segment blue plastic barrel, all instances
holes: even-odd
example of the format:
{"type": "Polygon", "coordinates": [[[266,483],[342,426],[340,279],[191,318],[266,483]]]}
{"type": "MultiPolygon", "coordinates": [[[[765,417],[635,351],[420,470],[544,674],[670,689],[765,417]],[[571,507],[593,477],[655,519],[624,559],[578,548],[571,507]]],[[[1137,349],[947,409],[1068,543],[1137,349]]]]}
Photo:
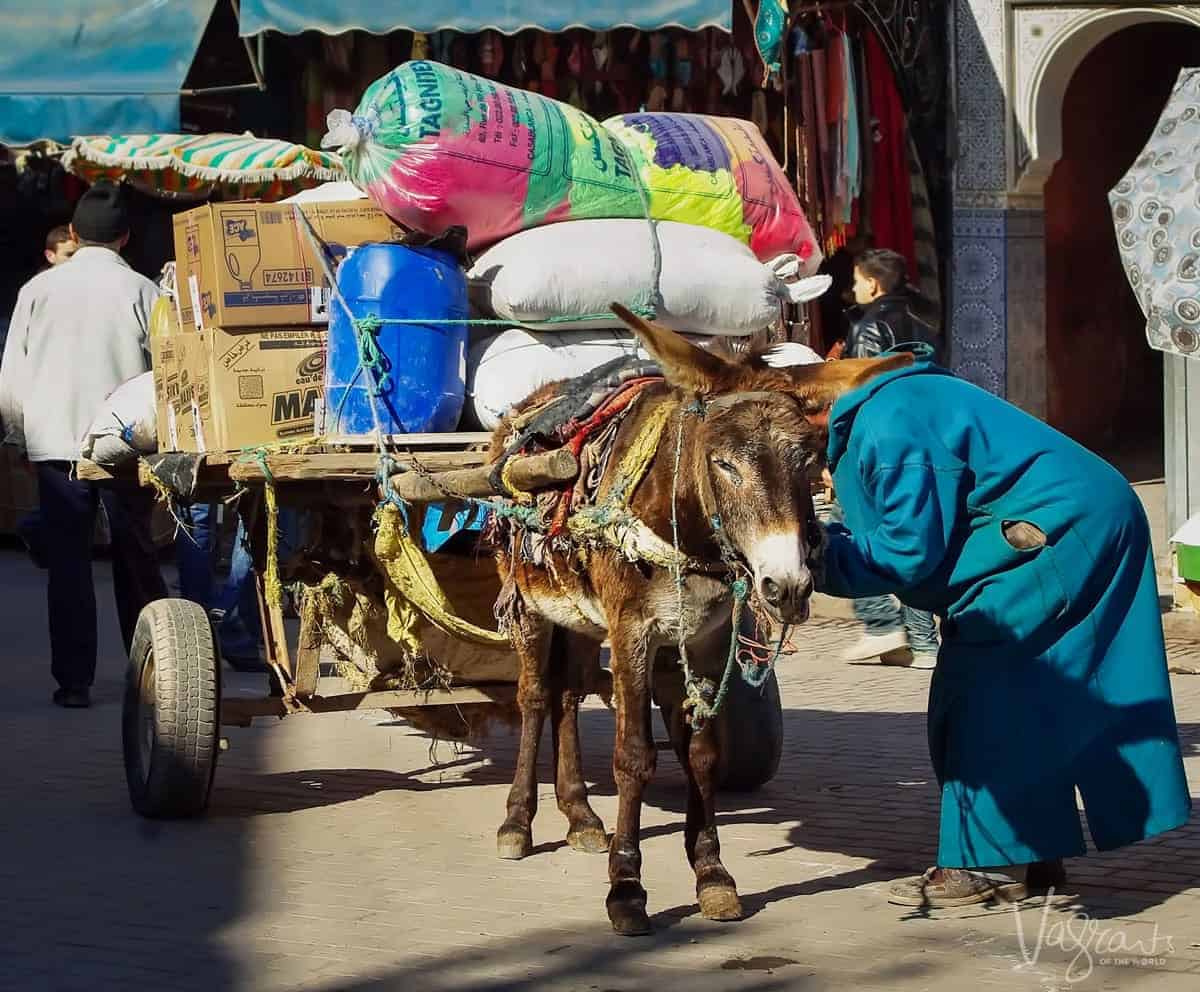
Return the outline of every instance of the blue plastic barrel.
{"type": "MultiPolygon", "coordinates": [[[[326,434],[365,435],[375,431],[371,394],[376,382],[368,370],[360,369],[359,346],[355,328],[345,309],[358,318],[373,314],[384,319],[464,320],[468,315],[466,277],[452,255],[438,250],[389,244],[369,244],[358,249],[343,262],[337,274],[338,291],[347,306],[335,300],[331,304],[325,388],[326,434]]],[[[464,403],[467,326],[432,322],[411,324],[383,324],[378,330],[378,344],[387,374],[383,390],[374,400],[384,434],[454,431],[464,403]]]]}

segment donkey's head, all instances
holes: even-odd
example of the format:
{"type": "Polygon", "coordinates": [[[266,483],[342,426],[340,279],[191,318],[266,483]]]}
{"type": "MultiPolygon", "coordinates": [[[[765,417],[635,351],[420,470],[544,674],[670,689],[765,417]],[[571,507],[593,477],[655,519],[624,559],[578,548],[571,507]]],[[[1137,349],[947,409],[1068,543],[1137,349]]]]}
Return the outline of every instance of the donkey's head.
{"type": "MultiPolygon", "coordinates": [[[[686,480],[724,552],[736,555],[753,572],[754,592],[768,611],[785,624],[805,621],[814,584],[808,561],[820,536],[813,509],[808,471],[821,456],[825,438],[816,409],[828,399],[862,380],[868,367],[852,361],[805,367],[803,371],[770,369],[754,353],[735,360],[696,347],[668,328],[643,320],[615,304],[613,310],[630,326],[659,365],[668,383],[697,401],[687,430],[689,461],[680,471],[692,473],[686,480]]],[[[886,361],[871,364],[880,371],[897,363],[886,361]]]]}
{"type": "Polygon", "coordinates": [[[819,539],[806,472],[817,456],[812,431],[801,415],[796,403],[781,392],[729,392],[701,400],[702,417],[696,419],[694,444],[690,446],[699,505],[725,553],[734,552],[751,569],[756,597],[776,619],[786,623],[806,621],[814,582],[809,566],[811,547],[819,539]]]}

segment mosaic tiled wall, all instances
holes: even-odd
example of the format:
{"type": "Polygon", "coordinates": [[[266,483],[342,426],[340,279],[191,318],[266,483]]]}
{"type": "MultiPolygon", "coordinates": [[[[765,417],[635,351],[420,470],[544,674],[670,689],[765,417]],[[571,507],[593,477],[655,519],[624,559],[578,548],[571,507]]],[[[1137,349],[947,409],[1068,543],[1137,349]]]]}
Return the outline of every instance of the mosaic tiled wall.
{"type": "Polygon", "coordinates": [[[953,290],[951,317],[951,365],[960,376],[998,395],[1005,395],[1007,338],[1006,329],[1006,264],[1004,211],[994,209],[955,210],[954,217],[952,271],[951,279],[953,290]]]}
{"type": "Polygon", "coordinates": [[[958,142],[954,198],[950,325],[952,368],[962,377],[998,395],[1007,395],[1007,264],[1004,192],[1006,185],[1006,159],[1005,94],[996,68],[1004,66],[1003,0],[955,0],[955,58],[958,142]]]}

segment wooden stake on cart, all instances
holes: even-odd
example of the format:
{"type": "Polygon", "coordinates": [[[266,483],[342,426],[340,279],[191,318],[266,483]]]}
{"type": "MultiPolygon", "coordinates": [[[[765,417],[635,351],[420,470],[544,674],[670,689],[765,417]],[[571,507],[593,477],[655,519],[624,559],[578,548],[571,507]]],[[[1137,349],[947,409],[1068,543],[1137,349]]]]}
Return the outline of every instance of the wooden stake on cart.
{"type": "Polygon", "coordinates": [[[302,699],[315,695],[319,678],[319,661],[322,644],[322,634],[313,609],[302,607],[296,658],[295,694],[302,699]]]}

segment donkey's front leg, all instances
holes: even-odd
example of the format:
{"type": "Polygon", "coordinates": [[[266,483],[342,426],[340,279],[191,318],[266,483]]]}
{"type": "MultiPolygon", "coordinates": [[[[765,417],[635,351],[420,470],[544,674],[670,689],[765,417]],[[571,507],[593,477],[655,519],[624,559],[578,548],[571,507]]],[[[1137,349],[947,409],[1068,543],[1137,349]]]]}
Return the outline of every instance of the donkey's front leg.
{"type": "Polygon", "coordinates": [[[742,919],[742,910],[734,880],[721,861],[715,810],[715,793],[714,770],[717,765],[720,745],[713,720],[708,721],[700,731],[691,731],[680,706],[676,718],[679,722],[675,728],[688,735],[687,758],[688,798],[685,834],[685,850],[696,875],[697,895],[702,915],[709,920],[732,921],[742,919]]]}
{"type": "Polygon", "coordinates": [[[613,768],[619,796],[618,820],[611,844],[609,861],[610,891],[605,904],[615,932],[624,935],[641,935],[651,931],[646,911],[646,893],[641,883],[640,818],[643,791],[655,771],[656,754],[651,733],[650,716],[649,665],[651,661],[643,631],[622,628],[610,629],[616,722],[613,768]]]}
{"type": "Polygon", "coordinates": [[[558,807],[568,821],[567,843],[573,849],[588,853],[608,852],[609,845],[603,822],[590,805],[583,771],[578,719],[580,704],[593,669],[598,669],[600,645],[596,641],[558,627],[554,633],[550,659],[551,721],[556,773],[556,795],[558,807]]]}
{"type": "Polygon", "coordinates": [[[521,735],[516,770],[507,803],[507,817],[497,833],[498,856],[505,859],[522,859],[532,851],[532,823],[537,807],[537,757],[540,738],[549,700],[547,681],[547,666],[552,630],[551,624],[522,610],[513,626],[513,640],[520,665],[517,700],[521,715],[521,735]]]}

